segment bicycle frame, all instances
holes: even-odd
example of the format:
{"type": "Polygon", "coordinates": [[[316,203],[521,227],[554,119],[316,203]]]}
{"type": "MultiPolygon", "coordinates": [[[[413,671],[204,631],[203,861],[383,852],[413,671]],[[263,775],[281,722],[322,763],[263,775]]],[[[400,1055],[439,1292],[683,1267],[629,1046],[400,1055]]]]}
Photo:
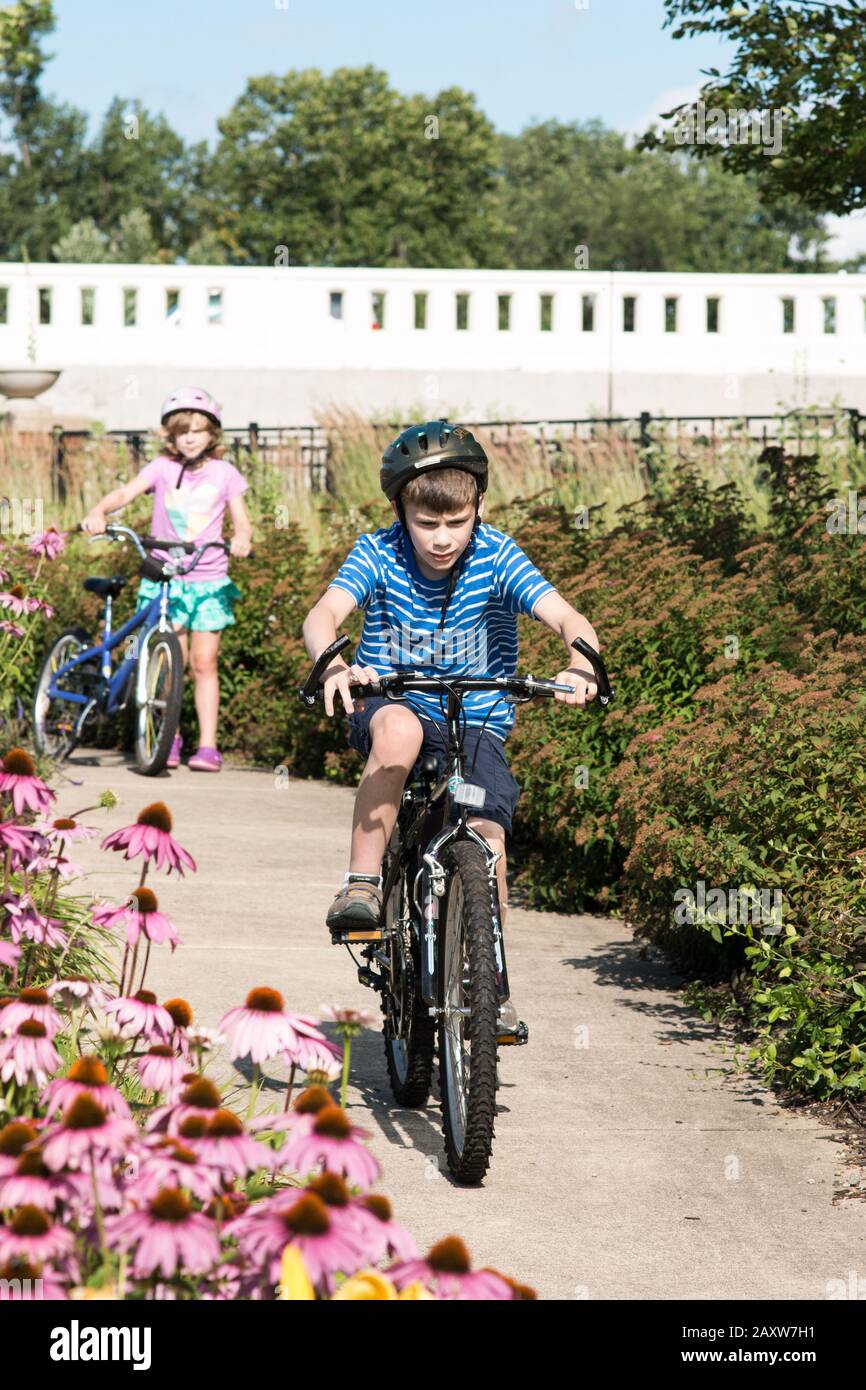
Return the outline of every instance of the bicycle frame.
{"type": "Polygon", "coordinates": [[[112,631],[112,596],[106,595],[103,616],[103,628],[101,640],[64,663],[55,673],[46,693],[48,698],[63,700],[85,707],[79,722],[83,722],[84,717],[93,702],[93,696],[63,689],[58,682],[78,666],[96,657],[99,661],[101,681],[99,705],[102,713],[109,715],[119,711],[121,697],[138,658],[138,651],[126,656],[112,676],[111,654],[135,629],[156,626],[160,632],[169,628],[168,612],[169,580],[162,581],[159,595],[154,597],[145,607],[137,611],[117,631],[112,631]]]}

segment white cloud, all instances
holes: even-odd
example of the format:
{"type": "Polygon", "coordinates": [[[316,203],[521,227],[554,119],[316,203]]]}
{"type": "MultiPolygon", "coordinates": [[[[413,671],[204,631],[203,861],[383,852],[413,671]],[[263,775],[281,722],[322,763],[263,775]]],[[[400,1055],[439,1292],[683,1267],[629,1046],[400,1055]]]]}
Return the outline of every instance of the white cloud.
{"type": "Polygon", "coordinates": [[[672,123],[661,121],[661,114],[687,102],[694,102],[700,94],[702,82],[695,82],[690,85],[668,88],[661,92],[639,118],[625,127],[624,133],[636,139],[645,132],[654,121],[658,126],[663,128],[672,123]]]}
{"type": "Polygon", "coordinates": [[[827,216],[826,227],[832,238],[826,248],[826,254],[837,260],[849,259],[858,254],[866,252],[866,212],[860,210],[843,216],[827,216]]]}

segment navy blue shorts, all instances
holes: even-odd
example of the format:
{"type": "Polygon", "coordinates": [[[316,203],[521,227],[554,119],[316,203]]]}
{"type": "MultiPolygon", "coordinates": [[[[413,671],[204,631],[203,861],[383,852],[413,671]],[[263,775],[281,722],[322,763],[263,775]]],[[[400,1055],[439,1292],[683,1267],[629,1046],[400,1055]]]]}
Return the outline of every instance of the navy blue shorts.
{"type": "MultiPolygon", "coordinates": [[[[521,791],[509,768],[505,758],[503,742],[490,732],[470,727],[464,737],[464,777],[469,782],[486,790],[486,804],[473,815],[498,823],[507,832],[511,831],[513,814],[521,791]]],[[[363,712],[355,712],[349,716],[349,744],[365,758],[369,755],[371,745],[370,720],[380,707],[395,703],[380,697],[368,697],[363,712]]],[[[444,770],[444,756],[447,737],[447,725],[419,717],[423,730],[423,741],[419,757],[430,752],[436,755],[440,776],[444,770]]],[[[410,708],[406,702],[400,702],[405,708],[410,708]]]]}

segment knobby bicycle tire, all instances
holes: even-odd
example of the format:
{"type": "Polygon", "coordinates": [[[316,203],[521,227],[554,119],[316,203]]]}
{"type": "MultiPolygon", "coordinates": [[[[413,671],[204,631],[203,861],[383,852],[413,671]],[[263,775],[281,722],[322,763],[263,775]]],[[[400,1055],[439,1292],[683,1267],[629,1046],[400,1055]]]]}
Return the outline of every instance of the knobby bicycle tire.
{"type": "Polygon", "coordinates": [[[441,857],[448,876],[446,895],[442,898],[438,950],[439,998],[443,1010],[439,1020],[440,1086],[445,1150],[450,1173],[463,1184],[480,1184],[489,1165],[494,1134],[497,1076],[497,1038],[499,999],[497,990],[492,898],[486,862],[480,847],[469,841],[454,841],[441,857]],[[460,1004],[470,1011],[460,1024],[448,1016],[449,965],[452,934],[462,927],[462,939],[457,966],[461,973],[460,1004]],[[465,1079],[465,1062],[462,1081],[454,1065],[454,1029],[459,1029],[459,1047],[468,1036],[469,1048],[468,1086],[465,1079]],[[459,909],[460,923],[453,921],[459,909]],[[463,1113],[461,1125],[461,1090],[463,1113]]]}
{"type": "MultiPolygon", "coordinates": [[[[412,947],[413,937],[410,926],[402,930],[396,930],[389,938],[392,965],[388,975],[393,987],[382,994],[383,1036],[388,1075],[394,1100],[401,1106],[415,1108],[425,1106],[430,1095],[435,1049],[435,1023],[420,993],[417,953],[412,947]],[[393,1017],[404,1009],[408,1017],[406,1036],[401,1041],[394,1027],[393,1017]],[[398,952],[402,954],[403,968],[398,970],[398,952]]],[[[383,908],[383,922],[393,926],[408,914],[405,873],[400,873],[383,908]]]]}
{"type": "Polygon", "coordinates": [[[164,633],[152,628],[143,638],[135,676],[136,731],[135,736],[135,757],[139,771],[146,775],[155,776],[165,768],[180,719],[183,684],[183,656],[179,641],[173,630],[168,629],[164,633]],[[146,704],[141,700],[150,679],[150,666],[161,650],[169,656],[169,668],[162,723],[155,740],[147,726],[146,704]]]}

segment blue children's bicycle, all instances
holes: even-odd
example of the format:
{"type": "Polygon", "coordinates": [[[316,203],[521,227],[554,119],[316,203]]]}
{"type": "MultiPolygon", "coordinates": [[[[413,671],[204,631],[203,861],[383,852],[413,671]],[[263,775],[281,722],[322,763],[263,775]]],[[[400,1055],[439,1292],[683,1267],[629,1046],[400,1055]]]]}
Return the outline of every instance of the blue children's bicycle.
{"type": "Polygon", "coordinates": [[[84,588],[104,598],[102,639],[95,644],[81,627],[66,629],[55,640],[44,661],[34,697],[33,714],[34,738],[37,750],[59,761],[66,759],[96,720],[125,712],[130,720],[136,765],[143,774],[156,775],[164,769],[179,724],[183,678],[182,648],[168,618],[169,580],[193,571],[207,548],[230,549],[225,541],[211,541],[203,545],[138,535],[126,526],[108,525],[104,534],[108,540],[130,539],[141,557],[140,574],[161,584],[160,593],[119,628],[112,632],[112,603],[128,581],[122,576],[86,578],[84,588]],[[122,645],[125,651],[119,665],[113,670],[113,655],[122,645]],[[147,552],[158,550],[171,556],[164,561],[147,552]],[[185,555],[193,556],[187,564],[181,562],[185,555]]]}

